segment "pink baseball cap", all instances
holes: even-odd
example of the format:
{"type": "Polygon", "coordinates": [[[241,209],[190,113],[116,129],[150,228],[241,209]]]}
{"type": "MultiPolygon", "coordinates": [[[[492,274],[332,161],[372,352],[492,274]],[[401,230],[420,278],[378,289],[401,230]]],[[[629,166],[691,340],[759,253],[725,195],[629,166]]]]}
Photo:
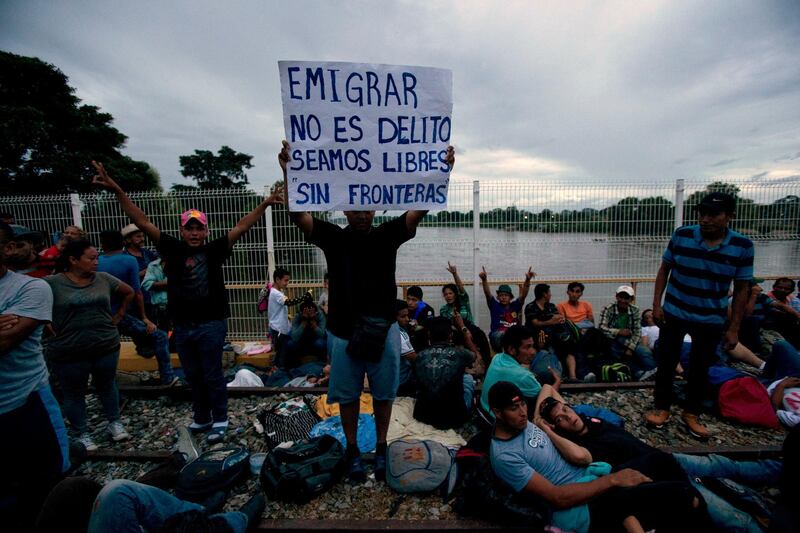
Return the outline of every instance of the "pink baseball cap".
{"type": "Polygon", "coordinates": [[[207,218],[206,214],[198,210],[194,209],[190,209],[181,214],[180,221],[181,226],[185,226],[193,219],[197,221],[204,226],[207,226],[207,218]]]}

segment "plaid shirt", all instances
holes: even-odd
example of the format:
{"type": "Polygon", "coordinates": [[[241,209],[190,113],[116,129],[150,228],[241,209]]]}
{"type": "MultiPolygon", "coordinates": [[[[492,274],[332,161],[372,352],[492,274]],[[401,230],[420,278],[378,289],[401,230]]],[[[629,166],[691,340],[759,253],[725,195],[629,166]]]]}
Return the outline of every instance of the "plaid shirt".
{"type": "MultiPolygon", "coordinates": [[[[620,328],[615,327],[617,323],[617,319],[621,314],[616,303],[608,304],[602,311],[600,321],[599,328],[609,339],[616,339],[620,328]]],[[[640,313],[637,306],[630,304],[627,311],[628,319],[628,328],[631,332],[631,336],[626,338],[624,342],[625,347],[635,351],[641,337],[641,328],[640,313]]]]}

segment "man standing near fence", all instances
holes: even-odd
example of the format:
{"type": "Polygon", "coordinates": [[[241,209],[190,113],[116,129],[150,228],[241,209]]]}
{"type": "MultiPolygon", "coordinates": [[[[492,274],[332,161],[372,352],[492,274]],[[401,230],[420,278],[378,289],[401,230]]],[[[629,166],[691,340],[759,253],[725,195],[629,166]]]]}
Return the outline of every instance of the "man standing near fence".
{"type": "Polygon", "coordinates": [[[687,380],[687,401],[681,418],[691,435],[704,441],[710,437],[710,431],[699,422],[700,407],[708,392],[708,369],[716,358],[716,350],[723,335],[723,328],[728,310],[730,285],[733,280],[734,288],[729,325],[724,338],[724,350],[732,350],[738,343],[738,332],[749,293],[749,283],[753,276],[754,247],[752,241],[727,227],[735,215],[735,199],[729,194],[713,192],[704,197],[697,207],[699,225],[683,226],[675,231],[664,254],[655,282],[653,309],[654,318],[661,328],[657,353],[658,364],[654,397],[655,408],[645,415],[647,426],[661,428],[669,420],[674,370],[679,360],[684,336],[688,333],[692,339],[687,380]],[[661,301],[666,289],[663,307],[661,301]]]}
{"type": "Polygon", "coordinates": [[[206,214],[193,208],[180,215],[181,241],[164,233],[149,220],[147,216],[106,172],[102,164],[92,161],[97,173],[93,179],[93,183],[114,193],[124,211],[138,228],[147,234],[165,260],[168,279],[168,312],[174,324],[174,335],[181,364],[192,391],[194,419],[189,428],[194,432],[209,432],[207,440],[211,444],[222,441],[228,426],[227,413],[227,390],[222,368],[222,351],[227,330],[226,319],[230,315],[222,268],[223,264],[231,254],[233,246],[243,234],[263,216],[267,206],[280,202],[280,195],[274,194],[265,199],[246,215],[225,235],[206,243],[209,232],[206,214]]]}
{"type": "MultiPolygon", "coordinates": [[[[364,375],[368,375],[376,422],[377,436],[375,475],[379,481],[385,478],[387,433],[399,381],[400,333],[395,317],[397,287],[395,277],[397,248],[415,236],[417,226],[428,211],[413,210],[373,228],[374,211],[344,211],[349,225],[344,228],[316,218],[307,212],[289,212],[291,220],[304,234],[308,242],[317,246],[325,253],[330,282],[327,349],[331,368],[328,404],[339,403],[343,428],[346,436],[349,477],[353,482],[364,482],[366,477],[356,439],[361,395],[364,375]],[[356,356],[356,337],[373,345],[373,350],[366,349],[356,356]]],[[[287,165],[290,160],[288,142],[284,141],[278,157],[286,184],[287,165]]],[[[448,147],[446,163],[452,169],[455,161],[453,147],[448,147]]]]}

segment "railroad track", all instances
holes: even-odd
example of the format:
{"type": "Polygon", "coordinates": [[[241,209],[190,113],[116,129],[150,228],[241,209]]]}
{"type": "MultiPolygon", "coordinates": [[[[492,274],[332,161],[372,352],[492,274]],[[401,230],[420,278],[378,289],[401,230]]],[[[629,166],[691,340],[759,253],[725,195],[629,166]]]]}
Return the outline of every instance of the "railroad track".
{"type": "MultiPolygon", "coordinates": [[[[132,398],[151,398],[166,396],[177,399],[190,399],[191,388],[184,386],[171,387],[157,386],[141,386],[121,385],[118,390],[122,395],[132,398]]],[[[281,394],[327,394],[327,387],[233,387],[228,389],[228,397],[263,396],[271,396],[281,394]]],[[[574,383],[562,384],[558,390],[568,392],[585,392],[607,390],[649,389],[654,387],[654,382],[624,382],[620,383],[574,383]]],[[[477,394],[482,390],[481,384],[477,384],[475,390],[477,394]]],[[[368,387],[364,392],[369,392],[368,387]]]]}

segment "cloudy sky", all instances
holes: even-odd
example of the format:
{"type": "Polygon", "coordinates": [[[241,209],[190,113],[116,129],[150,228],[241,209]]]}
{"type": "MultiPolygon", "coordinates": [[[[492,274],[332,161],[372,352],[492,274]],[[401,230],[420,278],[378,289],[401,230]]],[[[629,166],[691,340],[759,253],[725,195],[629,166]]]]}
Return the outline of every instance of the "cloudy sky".
{"type": "Polygon", "coordinates": [[[257,188],[278,178],[275,155],[284,136],[277,60],[329,60],[445,67],[454,70],[454,143],[459,153],[454,179],[670,181],[676,178],[732,177],[760,181],[800,178],[800,1],[603,1],[591,2],[471,1],[197,1],[71,1],[4,0],[0,5],[0,49],[41,58],[63,70],[82,100],[114,115],[116,126],[129,137],[125,153],[154,165],[166,186],[182,180],[177,157],[197,149],[217,150],[223,143],[254,156],[250,182],[257,188]]]}

